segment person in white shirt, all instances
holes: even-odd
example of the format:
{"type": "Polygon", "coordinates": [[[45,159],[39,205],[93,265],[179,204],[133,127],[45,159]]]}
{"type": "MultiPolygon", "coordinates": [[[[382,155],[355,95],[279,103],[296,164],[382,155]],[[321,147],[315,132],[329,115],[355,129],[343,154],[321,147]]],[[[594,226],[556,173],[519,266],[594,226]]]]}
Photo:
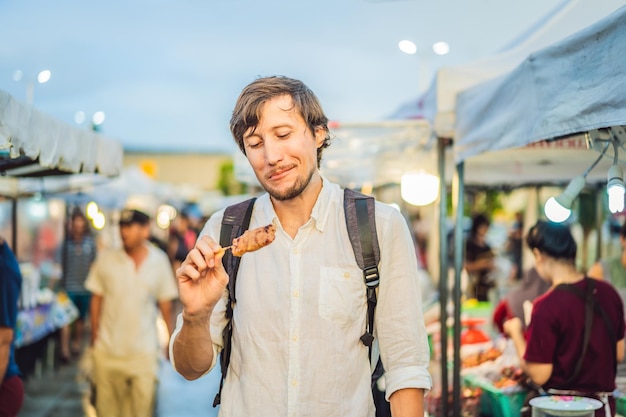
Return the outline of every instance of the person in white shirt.
{"type": "Polygon", "coordinates": [[[90,307],[94,368],[94,382],[96,390],[96,411],[99,417],[144,417],[153,415],[160,348],[157,333],[157,306],[160,311],[171,335],[174,326],[170,302],[178,296],[175,279],[166,253],[147,241],[150,235],[150,217],[139,210],[128,209],[122,211],[120,218],[120,231],[123,247],[99,252],[84,286],[93,293],[90,307]]]}
{"type": "MultiPolygon", "coordinates": [[[[250,224],[250,229],[274,222],[277,226],[275,242],[242,257],[236,286],[237,302],[234,309],[231,359],[221,397],[220,416],[342,416],[375,416],[368,349],[359,339],[366,326],[367,301],[363,273],[357,265],[345,224],[342,189],[322,176],[319,169],[323,149],[330,145],[328,121],[315,94],[300,81],[285,77],[266,77],[255,80],[243,90],[236,104],[231,121],[231,132],[266,192],[255,203],[250,224]]],[[[429,352],[422,314],[416,256],[410,232],[401,213],[389,206],[376,202],[376,222],[381,254],[379,291],[374,330],[385,369],[386,393],[394,417],[423,416],[423,394],[432,386],[428,370],[429,352]]],[[[223,346],[222,331],[227,321],[225,317],[226,287],[229,279],[221,261],[223,254],[218,243],[223,210],[209,218],[198,241],[176,273],[183,309],[170,342],[170,356],[177,371],[188,379],[197,379],[212,369],[223,346]]]]}

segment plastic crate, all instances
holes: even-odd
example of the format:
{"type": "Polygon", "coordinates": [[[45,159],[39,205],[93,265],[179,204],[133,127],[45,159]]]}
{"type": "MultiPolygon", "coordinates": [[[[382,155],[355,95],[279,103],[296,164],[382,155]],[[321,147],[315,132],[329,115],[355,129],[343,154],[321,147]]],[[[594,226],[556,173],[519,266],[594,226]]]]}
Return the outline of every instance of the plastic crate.
{"type": "Polygon", "coordinates": [[[624,417],[626,417],[626,397],[624,394],[620,393],[613,396],[615,397],[616,407],[616,413],[624,417]]]}
{"type": "Polygon", "coordinates": [[[463,378],[465,385],[472,387],[479,387],[482,391],[479,407],[481,415],[495,417],[519,417],[521,409],[524,403],[527,393],[525,390],[511,393],[495,387],[486,381],[472,376],[466,376],[463,378]]]}

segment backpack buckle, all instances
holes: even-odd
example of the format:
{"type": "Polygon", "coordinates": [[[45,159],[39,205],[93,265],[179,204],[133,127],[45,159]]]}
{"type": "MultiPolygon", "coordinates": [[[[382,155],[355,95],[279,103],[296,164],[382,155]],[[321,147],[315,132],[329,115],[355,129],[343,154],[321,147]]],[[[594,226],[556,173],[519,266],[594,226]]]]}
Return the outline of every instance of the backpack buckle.
{"type": "Polygon", "coordinates": [[[378,287],[379,283],[379,272],[377,266],[372,266],[374,267],[367,267],[363,269],[364,278],[365,284],[369,289],[378,287]]]}
{"type": "Polygon", "coordinates": [[[366,346],[371,347],[373,342],[375,338],[374,337],[371,333],[367,332],[360,337],[361,342],[366,346]]]}

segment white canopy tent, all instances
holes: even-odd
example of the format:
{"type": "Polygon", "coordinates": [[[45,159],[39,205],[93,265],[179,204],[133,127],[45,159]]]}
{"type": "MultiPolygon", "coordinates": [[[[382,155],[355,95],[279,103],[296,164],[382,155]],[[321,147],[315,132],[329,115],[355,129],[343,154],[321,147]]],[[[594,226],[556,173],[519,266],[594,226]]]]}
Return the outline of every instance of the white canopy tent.
{"type": "Polygon", "coordinates": [[[550,13],[541,19],[509,47],[500,53],[462,65],[439,68],[429,89],[418,104],[422,109],[415,109],[419,114],[431,121],[437,136],[450,138],[454,137],[456,117],[455,113],[457,94],[482,82],[498,77],[511,71],[532,53],[542,48],[561,40],[616,10],[624,4],[622,0],[566,0],[550,13]]]}
{"type": "MultiPolygon", "coordinates": [[[[3,195],[16,196],[29,193],[43,184],[43,180],[34,181],[40,185],[33,185],[33,181],[17,180],[23,177],[49,177],[55,175],[78,173],[97,174],[104,176],[115,176],[119,174],[122,166],[123,150],[121,143],[104,137],[92,131],[65,124],[17,100],[4,91],[0,91],[0,172],[2,176],[0,183],[0,191],[3,195]]],[[[54,189],[62,188],[60,180],[50,182],[54,189]]],[[[81,182],[74,178],[67,186],[81,182]]]]}
{"type": "Polygon", "coordinates": [[[12,198],[12,248],[17,253],[17,197],[42,193],[74,190],[104,177],[119,175],[123,160],[123,148],[120,142],[105,138],[98,134],[62,123],[30,106],[25,105],[4,91],[0,91],[0,195],[12,198]]]}
{"type": "MultiPolygon", "coordinates": [[[[626,48],[626,5],[611,14],[561,41],[532,53],[518,66],[508,74],[480,84],[459,94],[456,111],[457,117],[454,151],[457,162],[488,151],[517,148],[546,139],[552,139],[600,128],[626,124],[626,59],[622,56],[626,48]]],[[[573,162],[558,153],[549,158],[544,151],[544,160],[557,158],[570,167],[573,162]]],[[[587,162],[593,161],[593,155],[588,155],[587,162]]]]}
{"type": "MultiPolygon", "coordinates": [[[[599,66],[594,60],[598,56],[593,49],[599,42],[590,35],[584,45],[563,41],[570,36],[580,42],[586,36],[577,32],[617,10],[624,3],[617,1],[573,0],[563,4],[517,45],[500,54],[463,66],[440,70],[429,92],[425,96],[424,115],[431,114],[437,136],[441,138],[454,138],[454,158],[456,162],[455,200],[456,216],[454,261],[455,283],[453,296],[455,325],[454,334],[455,349],[453,394],[454,411],[459,411],[460,389],[458,346],[460,335],[460,280],[463,263],[463,197],[465,184],[500,185],[508,186],[565,182],[582,173],[599,155],[589,151],[584,133],[590,129],[621,124],[626,110],[620,97],[616,102],[614,95],[604,97],[607,87],[618,93],[624,91],[622,82],[613,85],[605,78],[614,71],[598,68],[607,62],[605,58],[599,66]],[[553,57],[561,57],[556,68],[549,68],[547,60],[538,65],[537,57],[543,48],[549,49],[560,41],[559,51],[552,49],[553,57]],[[587,119],[588,115],[606,108],[616,107],[620,115],[613,120],[587,119]],[[467,139],[480,126],[477,137],[483,146],[474,146],[473,152],[468,152],[467,139]],[[551,122],[555,114],[560,114],[559,127],[551,122]],[[499,139],[510,134],[516,138],[503,143],[499,139]],[[531,68],[541,67],[539,72],[524,71],[524,66],[531,68]],[[590,94],[584,98],[578,96],[580,90],[587,90],[590,94]],[[564,73],[570,73],[566,80],[554,80],[564,73]],[[526,82],[534,78],[544,78],[542,83],[526,82]],[[580,116],[582,122],[576,126],[570,122],[580,116]],[[470,94],[475,94],[481,100],[469,101],[470,94]],[[484,141],[485,135],[489,135],[490,142],[484,141]],[[546,94],[544,101],[536,98],[546,94]],[[583,46],[591,49],[581,52],[583,46]],[[584,81],[583,76],[593,77],[584,81]],[[498,121],[500,116],[507,121],[498,121]]],[[[619,66],[614,72],[623,74],[622,48],[608,46],[604,53],[608,55],[609,66],[619,66]]],[[[440,234],[445,233],[445,199],[441,199],[440,234]]],[[[448,291],[444,280],[440,280],[440,295],[445,303],[448,291]]],[[[606,169],[596,168],[594,174],[606,181],[606,169]]],[[[447,338],[442,337],[442,355],[446,354],[447,338]]],[[[446,322],[447,312],[442,307],[441,324],[446,322]]],[[[448,252],[444,241],[440,245],[442,253],[448,252]]],[[[443,264],[440,272],[443,277],[448,267],[443,264]]],[[[451,170],[452,166],[447,163],[442,172],[451,170]]],[[[607,166],[609,160],[602,160],[601,164],[607,166]]],[[[447,379],[441,383],[447,385],[447,379]]]]}

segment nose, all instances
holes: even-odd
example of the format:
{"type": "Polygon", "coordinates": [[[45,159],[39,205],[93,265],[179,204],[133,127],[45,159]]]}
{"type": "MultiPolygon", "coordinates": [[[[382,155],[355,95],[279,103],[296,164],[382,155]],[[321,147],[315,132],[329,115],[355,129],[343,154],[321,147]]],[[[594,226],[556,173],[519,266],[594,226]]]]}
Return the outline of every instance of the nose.
{"type": "Polygon", "coordinates": [[[280,142],[276,140],[267,140],[264,147],[266,160],[269,165],[275,165],[283,160],[283,152],[282,147],[280,142]]]}

